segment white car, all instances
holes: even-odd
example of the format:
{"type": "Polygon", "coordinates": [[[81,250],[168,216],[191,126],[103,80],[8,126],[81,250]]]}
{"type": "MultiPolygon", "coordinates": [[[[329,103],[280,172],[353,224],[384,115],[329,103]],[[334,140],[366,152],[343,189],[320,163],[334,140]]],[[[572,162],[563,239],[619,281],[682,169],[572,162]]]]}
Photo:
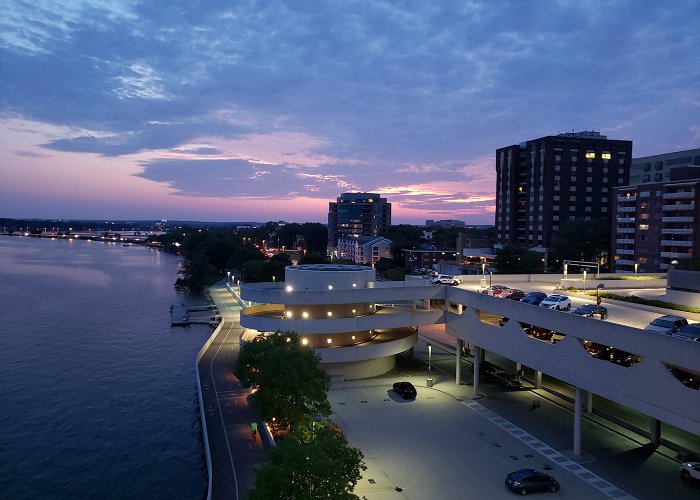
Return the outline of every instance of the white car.
{"type": "Polygon", "coordinates": [[[700,480],[700,462],[685,462],[680,465],[680,469],[681,475],[683,479],[687,480],[691,479],[700,480]]]}
{"type": "Polygon", "coordinates": [[[457,285],[461,283],[460,279],[450,275],[438,275],[430,280],[432,283],[437,284],[453,285],[457,285]]]}
{"type": "Polygon", "coordinates": [[[558,295],[549,295],[540,303],[540,307],[557,310],[567,310],[567,311],[571,309],[571,301],[568,296],[558,295]]]}

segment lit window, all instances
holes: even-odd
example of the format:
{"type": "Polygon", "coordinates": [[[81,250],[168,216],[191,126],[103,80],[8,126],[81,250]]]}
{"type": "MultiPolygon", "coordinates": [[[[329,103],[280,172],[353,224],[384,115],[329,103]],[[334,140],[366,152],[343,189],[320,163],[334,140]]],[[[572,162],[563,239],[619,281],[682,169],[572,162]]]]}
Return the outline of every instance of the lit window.
{"type": "Polygon", "coordinates": [[[611,159],[611,153],[609,153],[603,152],[601,156],[602,159],[611,159]]]}
{"type": "Polygon", "coordinates": [[[286,313],[285,314],[287,318],[292,318],[293,314],[291,311],[286,311],[286,313]]]}
{"type": "Polygon", "coordinates": [[[641,230],[647,230],[649,229],[649,225],[647,224],[639,224],[638,229],[641,230]]]}
{"type": "Polygon", "coordinates": [[[586,158],[591,159],[595,158],[595,152],[587,152],[585,156],[586,158]]]}
{"type": "Polygon", "coordinates": [[[303,312],[302,315],[303,318],[306,319],[309,317],[309,316],[308,312],[303,312]]]}
{"type": "Polygon", "coordinates": [[[308,339],[304,338],[303,338],[301,342],[303,343],[301,344],[305,346],[308,345],[308,339]]]}

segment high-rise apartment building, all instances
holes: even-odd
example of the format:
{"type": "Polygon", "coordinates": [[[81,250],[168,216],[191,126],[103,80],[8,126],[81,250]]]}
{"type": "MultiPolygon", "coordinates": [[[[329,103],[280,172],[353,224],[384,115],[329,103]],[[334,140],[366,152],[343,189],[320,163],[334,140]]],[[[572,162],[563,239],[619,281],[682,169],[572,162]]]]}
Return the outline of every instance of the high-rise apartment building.
{"type": "Polygon", "coordinates": [[[628,185],[633,142],[624,140],[611,140],[597,132],[584,131],[547,136],[496,150],[497,192],[495,223],[498,244],[522,243],[545,253],[551,242],[552,235],[564,221],[577,218],[588,220],[611,220],[614,187],[628,185]]]}
{"type": "Polygon", "coordinates": [[[330,247],[335,248],[340,238],[359,236],[378,236],[385,232],[391,225],[391,204],[377,193],[342,193],[335,202],[329,202],[328,227],[328,241],[330,247]]]}
{"type": "Polygon", "coordinates": [[[669,182],[645,183],[634,186],[619,187],[615,191],[615,204],[613,212],[613,264],[615,272],[664,272],[681,260],[700,257],[700,166],[694,167],[680,166],[669,170],[669,182]]]}
{"type": "Polygon", "coordinates": [[[671,180],[670,173],[671,169],[680,166],[700,166],[700,149],[695,149],[668,153],[637,158],[632,159],[630,174],[630,185],[635,185],[652,183],[667,182],[671,180]]]}

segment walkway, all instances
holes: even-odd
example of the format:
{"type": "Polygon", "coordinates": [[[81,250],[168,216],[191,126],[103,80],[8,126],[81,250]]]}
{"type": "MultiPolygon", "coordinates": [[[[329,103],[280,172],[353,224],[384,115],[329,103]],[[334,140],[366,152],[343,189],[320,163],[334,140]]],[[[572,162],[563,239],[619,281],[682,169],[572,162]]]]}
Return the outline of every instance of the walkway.
{"type": "Polygon", "coordinates": [[[243,499],[254,484],[256,470],[266,460],[262,433],[253,441],[250,430],[250,423],[257,418],[250,408],[246,399],[248,392],[232,374],[239,350],[239,338],[241,330],[239,322],[240,307],[222,286],[214,286],[209,290],[222,318],[222,323],[205,347],[197,365],[201,392],[201,402],[204,414],[205,436],[208,446],[210,461],[210,484],[209,499],[243,499]]]}

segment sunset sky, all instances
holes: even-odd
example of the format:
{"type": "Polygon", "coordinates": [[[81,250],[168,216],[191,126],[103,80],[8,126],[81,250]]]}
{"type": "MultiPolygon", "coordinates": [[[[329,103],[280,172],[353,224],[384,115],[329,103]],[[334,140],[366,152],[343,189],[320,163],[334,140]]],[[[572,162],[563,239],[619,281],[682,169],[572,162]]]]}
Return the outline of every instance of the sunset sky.
{"type": "Polygon", "coordinates": [[[697,0],[651,1],[341,1],[76,1],[8,1],[0,18],[0,218],[175,219],[215,221],[326,221],[329,201],[348,191],[380,192],[393,204],[393,223],[422,223],[427,219],[460,219],[474,225],[491,223],[495,197],[495,149],[557,132],[592,129],[616,139],[632,140],[634,157],[700,147],[700,4],[697,0]]]}

